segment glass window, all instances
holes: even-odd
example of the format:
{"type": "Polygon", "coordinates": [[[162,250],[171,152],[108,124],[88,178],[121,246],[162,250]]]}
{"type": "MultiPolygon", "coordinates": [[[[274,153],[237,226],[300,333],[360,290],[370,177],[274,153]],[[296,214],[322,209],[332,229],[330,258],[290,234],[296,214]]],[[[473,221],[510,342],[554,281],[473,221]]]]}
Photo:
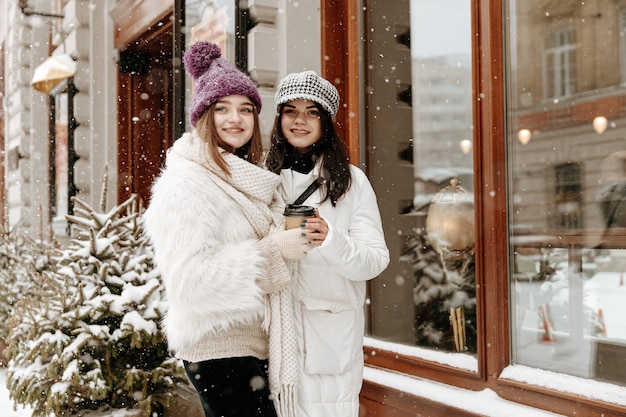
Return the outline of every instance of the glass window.
{"type": "Polygon", "coordinates": [[[511,362],[518,364],[593,379],[626,385],[626,323],[623,319],[623,304],[626,299],[626,152],[624,144],[626,133],[626,90],[623,86],[624,51],[623,44],[624,14],[600,11],[581,2],[556,2],[548,0],[509,1],[505,1],[508,17],[508,43],[505,47],[507,67],[507,165],[510,265],[511,362]]]}
{"type": "Polygon", "coordinates": [[[69,199],[68,194],[68,145],[67,141],[68,137],[68,94],[66,92],[54,96],[55,106],[55,117],[54,150],[54,191],[53,220],[64,219],[68,212],[68,203],[69,199]]]}
{"type": "MultiPolygon", "coordinates": [[[[248,24],[247,19],[247,10],[240,8],[238,0],[185,0],[185,50],[192,44],[199,41],[208,41],[216,43],[222,51],[222,57],[230,61],[243,71],[246,71],[246,56],[247,52],[246,37],[248,24]]],[[[191,78],[185,73],[186,78],[185,85],[185,97],[186,101],[185,110],[190,107],[193,85],[191,78]]]]}
{"type": "Polygon", "coordinates": [[[368,133],[367,170],[378,197],[392,262],[385,272],[370,284],[371,299],[368,334],[375,338],[447,352],[476,352],[476,298],[474,268],[473,137],[471,39],[470,0],[404,0],[389,8],[385,2],[369,2],[365,12],[366,53],[367,59],[365,103],[368,133]]]}
{"type": "Polygon", "coordinates": [[[77,191],[74,181],[74,164],[77,159],[74,148],[74,131],[77,126],[74,118],[73,105],[74,96],[77,92],[73,83],[73,78],[71,77],[60,83],[50,91],[49,100],[50,111],[49,142],[49,182],[50,218],[53,229],[57,236],[65,236],[69,234],[68,224],[65,216],[73,213],[72,197],[76,195],[77,191]]]}

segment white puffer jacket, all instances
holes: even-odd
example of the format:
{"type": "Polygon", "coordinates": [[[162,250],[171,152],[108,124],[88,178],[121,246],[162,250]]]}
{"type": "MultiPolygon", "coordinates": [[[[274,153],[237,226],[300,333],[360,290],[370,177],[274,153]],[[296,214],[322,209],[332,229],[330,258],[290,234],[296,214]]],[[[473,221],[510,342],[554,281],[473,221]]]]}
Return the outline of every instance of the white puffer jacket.
{"type": "MultiPolygon", "coordinates": [[[[329,225],[330,232],[322,246],[311,250],[296,268],[295,324],[301,361],[300,367],[298,397],[298,417],[358,417],[358,398],[362,383],[363,367],[364,305],[366,290],[366,281],[379,275],[389,264],[389,254],[384,238],[380,216],[375,194],[365,174],[356,167],[351,166],[352,184],[346,195],[333,208],[329,200],[319,205],[323,195],[320,188],[309,197],[304,204],[318,207],[321,215],[329,225]]],[[[281,192],[285,202],[293,202],[319,174],[317,166],[311,174],[302,174],[287,168],[281,171],[281,192]]]]}

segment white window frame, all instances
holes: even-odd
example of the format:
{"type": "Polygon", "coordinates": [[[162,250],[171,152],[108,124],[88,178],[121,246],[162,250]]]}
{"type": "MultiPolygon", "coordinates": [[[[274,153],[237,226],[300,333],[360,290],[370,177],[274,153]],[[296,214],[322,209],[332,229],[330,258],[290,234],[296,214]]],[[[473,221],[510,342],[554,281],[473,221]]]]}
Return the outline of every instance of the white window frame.
{"type": "Polygon", "coordinates": [[[576,50],[576,32],[574,27],[563,27],[554,30],[548,33],[544,41],[543,63],[544,81],[544,98],[548,99],[568,97],[573,95],[575,91],[576,74],[575,76],[576,64],[575,59],[571,63],[571,52],[576,50]],[[555,65],[548,67],[549,57],[552,57],[555,65]],[[550,91],[549,80],[551,80],[554,91],[550,91]],[[549,45],[551,40],[554,40],[553,45],[549,45]],[[569,43],[562,42],[567,38],[569,43]]]}

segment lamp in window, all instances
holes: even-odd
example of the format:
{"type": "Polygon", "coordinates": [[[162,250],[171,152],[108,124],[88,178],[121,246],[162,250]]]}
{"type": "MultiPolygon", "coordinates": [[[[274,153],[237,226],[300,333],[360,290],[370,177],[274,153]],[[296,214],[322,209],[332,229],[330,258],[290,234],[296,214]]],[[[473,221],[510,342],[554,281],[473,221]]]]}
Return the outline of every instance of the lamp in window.
{"type": "Polygon", "coordinates": [[[472,148],[472,142],[468,139],[462,139],[460,143],[460,147],[462,151],[464,154],[468,154],[472,148]]]}
{"type": "Polygon", "coordinates": [[[605,131],[608,125],[608,122],[605,116],[599,116],[594,118],[592,123],[593,127],[596,132],[596,133],[601,134],[605,131]]]}
{"type": "MultiPolygon", "coordinates": [[[[474,209],[473,198],[460,185],[458,179],[454,178],[450,180],[450,185],[443,188],[434,197],[429,207],[426,220],[426,229],[429,240],[435,251],[439,253],[442,265],[448,279],[452,285],[457,285],[461,288],[474,254],[474,209]]],[[[466,332],[465,309],[464,304],[452,302],[448,308],[455,350],[460,353],[466,350],[466,332]]]]}
{"type": "Polygon", "coordinates": [[[474,246],[474,208],[473,199],[460,185],[458,179],[454,178],[450,180],[450,185],[443,188],[434,197],[429,207],[426,220],[426,228],[429,239],[434,249],[438,252],[443,253],[448,257],[458,255],[474,246]]]}
{"type": "Polygon", "coordinates": [[[35,69],[31,84],[35,90],[45,93],[48,93],[64,80],[76,74],[76,64],[73,58],[67,53],[55,55],[49,57],[35,69]]]}

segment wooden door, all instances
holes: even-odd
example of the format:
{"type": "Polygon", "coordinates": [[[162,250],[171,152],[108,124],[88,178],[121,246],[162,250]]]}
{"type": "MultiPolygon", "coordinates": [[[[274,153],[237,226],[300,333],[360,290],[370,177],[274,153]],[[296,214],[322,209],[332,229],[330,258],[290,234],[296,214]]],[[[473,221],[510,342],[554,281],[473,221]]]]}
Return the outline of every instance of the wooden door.
{"type": "Polygon", "coordinates": [[[172,73],[172,28],[171,19],[165,18],[160,25],[155,25],[158,30],[150,30],[131,43],[128,48],[120,53],[119,82],[118,89],[119,93],[118,162],[118,202],[125,201],[132,193],[138,194],[146,206],[149,201],[150,189],[153,181],[163,165],[166,151],[173,144],[172,129],[172,96],[173,92],[172,73]]]}

